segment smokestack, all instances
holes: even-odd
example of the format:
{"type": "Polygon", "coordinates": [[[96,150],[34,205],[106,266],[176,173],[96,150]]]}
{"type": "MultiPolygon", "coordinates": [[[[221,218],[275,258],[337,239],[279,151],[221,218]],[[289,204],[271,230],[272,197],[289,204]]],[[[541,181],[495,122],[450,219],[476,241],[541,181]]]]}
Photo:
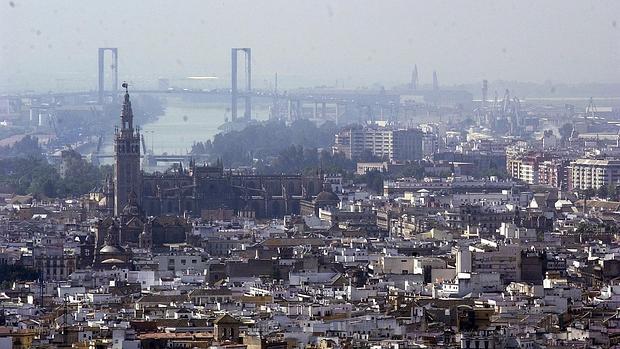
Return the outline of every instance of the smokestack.
{"type": "Polygon", "coordinates": [[[481,106],[484,107],[486,106],[488,91],[488,82],[485,78],[482,83],[482,97],[481,106]]]}

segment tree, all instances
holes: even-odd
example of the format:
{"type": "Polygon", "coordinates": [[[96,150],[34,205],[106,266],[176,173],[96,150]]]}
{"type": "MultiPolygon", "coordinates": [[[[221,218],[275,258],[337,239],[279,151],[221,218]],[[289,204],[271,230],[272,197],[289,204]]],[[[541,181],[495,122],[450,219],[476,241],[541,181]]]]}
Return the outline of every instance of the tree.
{"type": "Polygon", "coordinates": [[[565,123],[559,130],[559,132],[561,137],[561,141],[563,142],[567,141],[570,137],[573,131],[573,125],[570,123],[565,123]]]}
{"type": "Polygon", "coordinates": [[[12,158],[8,159],[0,160],[0,182],[10,191],[20,195],[29,194],[40,194],[49,197],[73,197],[85,194],[95,187],[99,185],[106,176],[112,173],[112,166],[106,166],[96,167],[82,159],[69,162],[67,172],[66,178],[61,178],[57,170],[45,160],[41,158],[12,158]]]}
{"type": "Polygon", "coordinates": [[[12,157],[31,158],[35,157],[38,158],[42,157],[43,150],[39,144],[38,137],[27,135],[15,143],[11,146],[4,147],[0,147],[0,157],[12,157]]]}
{"type": "Polygon", "coordinates": [[[406,164],[404,168],[397,173],[396,176],[409,177],[413,177],[419,180],[424,178],[425,176],[425,171],[424,166],[416,162],[411,162],[406,164]]]}
{"type": "Polygon", "coordinates": [[[363,176],[363,180],[366,184],[368,189],[372,191],[377,194],[383,194],[383,188],[385,176],[381,171],[373,170],[368,172],[363,176]]]}
{"type": "Polygon", "coordinates": [[[192,149],[193,153],[209,154],[213,159],[222,158],[229,166],[242,165],[253,165],[255,159],[262,160],[277,156],[284,150],[293,145],[311,149],[325,148],[332,144],[334,134],[337,130],[335,124],[329,122],[317,127],[313,122],[306,120],[298,120],[289,125],[282,121],[272,120],[261,123],[252,124],[240,131],[233,131],[226,133],[220,133],[215,136],[212,143],[208,141],[203,144],[196,144],[192,149]]]}
{"type": "Polygon", "coordinates": [[[610,198],[615,199],[617,195],[617,186],[614,184],[607,184],[609,185],[604,185],[599,188],[596,192],[599,198],[608,199],[610,198]]]}
{"type": "Polygon", "coordinates": [[[0,265],[0,283],[4,284],[11,283],[15,281],[34,281],[39,277],[39,273],[35,270],[19,265],[8,265],[0,265]]]}
{"type": "Polygon", "coordinates": [[[595,196],[596,191],[592,188],[587,188],[581,192],[583,198],[586,199],[590,199],[595,196]]]}
{"type": "Polygon", "coordinates": [[[379,162],[383,160],[379,157],[373,154],[371,150],[367,149],[364,149],[357,159],[358,160],[362,162],[379,162]]]}

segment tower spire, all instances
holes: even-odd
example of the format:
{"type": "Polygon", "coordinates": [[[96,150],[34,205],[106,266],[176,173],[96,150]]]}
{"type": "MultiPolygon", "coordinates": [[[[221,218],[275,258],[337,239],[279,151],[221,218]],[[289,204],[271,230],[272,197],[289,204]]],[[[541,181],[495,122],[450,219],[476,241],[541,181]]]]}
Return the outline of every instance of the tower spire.
{"type": "Polygon", "coordinates": [[[120,116],[121,118],[121,131],[116,133],[114,148],[115,152],[114,183],[114,210],[115,216],[119,216],[129,201],[132,194],[136,196],[136,202],[140,204],[142,196],[141,183],[142,179],[142,175],[140,171],[140,135],[138,130],[133,128],[133,112],[129,95],[127,82],[123,82],[122,86],[125,90],[125,94],[120,116]]]}
{"type": "Polygon", "coordinates": [[[128,82],[123,82],[122,86],[125,90],[124,100],[121,113],[122,129],[128,129],[133,130],[133,113],[130,99],[128,91],[128,82]]]}

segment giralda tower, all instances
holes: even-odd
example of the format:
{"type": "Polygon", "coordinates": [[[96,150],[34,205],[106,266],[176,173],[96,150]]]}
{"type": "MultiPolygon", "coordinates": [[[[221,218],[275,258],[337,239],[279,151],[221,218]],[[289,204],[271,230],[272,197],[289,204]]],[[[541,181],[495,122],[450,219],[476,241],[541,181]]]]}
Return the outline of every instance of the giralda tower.
{"type": "Polygon", "coordinates": [[[134,196],[138,204],[141,202],[141,183],[140,154],[140,139],[139,130],[134,130],[133,125],[133,114],[128,91],[128,84],[123,82],[122,86],[125,90],[124,100],[121,113],[121,129],[116,128],[115,133],[114,151],[115,155],[114,178],[114,212],[115,216],[119,216],[128,202],[130,196],[134,196]]]}

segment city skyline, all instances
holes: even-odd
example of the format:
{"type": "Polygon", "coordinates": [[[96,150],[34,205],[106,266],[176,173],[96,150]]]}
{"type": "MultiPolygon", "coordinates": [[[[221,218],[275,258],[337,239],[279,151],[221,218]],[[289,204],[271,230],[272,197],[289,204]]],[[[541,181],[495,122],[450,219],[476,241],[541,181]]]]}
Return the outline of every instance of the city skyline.
{"type": "Polygon", "coordinates": [[[616,82],[620,80],[617,64],[620,60],[620,34],[615,13],[620,13],[620,5],[614,2],[598,3],[568,3],[557,1],[542,5],[532,2],[476,2],[466,3],[432,2],[364,2],[360,3],[327,1],[304,3],[269,1],[257,6],[254,2],[134,3],[78,4],[66,1],[49,1],[43,6],[17,1],[7,3],[1,13],[0,64],[14,68],[0,73],[0,89],[59,89],[76,85],[82,88],[95,87],[94,51],[98,47],[119,47],[121,75],[132,81],[154,81],[159,77],[178,79],[194,76],[216,76],[220,79],[208,86],[227,86],[230,47],[253,47],[256,84],[268,86],[277,71],[282,87],[326,85],[351,88],[378,83],[387,86],[407,82],[413,68],[417,63],[422,84],[431,84],[433,71],[437,71],[441,85],[477,82],[481,79],[563,83],[616,82]]]}

